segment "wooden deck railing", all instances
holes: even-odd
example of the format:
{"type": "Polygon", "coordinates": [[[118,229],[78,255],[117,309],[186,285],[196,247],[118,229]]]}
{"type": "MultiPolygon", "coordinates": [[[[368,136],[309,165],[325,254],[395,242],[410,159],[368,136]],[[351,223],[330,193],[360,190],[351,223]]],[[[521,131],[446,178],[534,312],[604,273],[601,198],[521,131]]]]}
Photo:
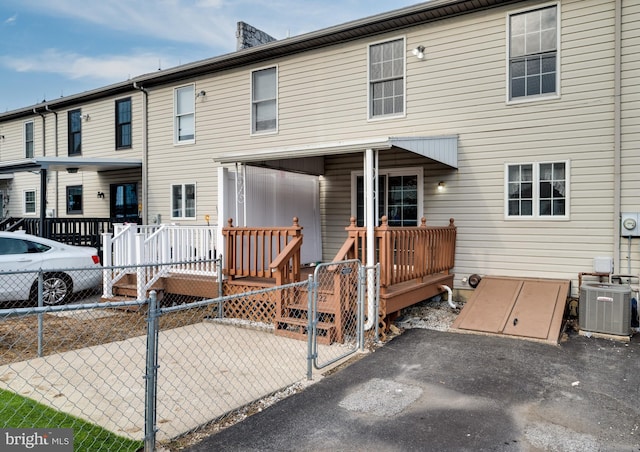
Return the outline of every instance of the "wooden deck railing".
{"type": "Polygon", "coordinates": [[[222,233],[225,238],[225,247],[223,271],[230,280],[243,277],[275,278],[277,285],[300,281],[302,230],[298,223],[298,217],[293,217],[293,226],[285,227],[234,227],[230,218],[228,221],[228,226],[223,228],[222,233]]]}
{"type": "MultiPolygon", "coordinates": [[[[388,225],[387,216],[382,218],[382,225],[375,228],[375,251],[376,261],[380,263],[380,284],[383,288],[407,281],[413,280],[437,273],[447,273],[455,266],[455,252],[456,228],[451,218],[448,226],[440,227],[426,227],[426,220],[422,217],[420,226],[414,227],[392,227],[388,225]]],[[[366,228],[356,226],[354,217],[351,217],[351,225],[347,227],[348,237],[334,260],[353,259],[366,260],[366,228]]]]}

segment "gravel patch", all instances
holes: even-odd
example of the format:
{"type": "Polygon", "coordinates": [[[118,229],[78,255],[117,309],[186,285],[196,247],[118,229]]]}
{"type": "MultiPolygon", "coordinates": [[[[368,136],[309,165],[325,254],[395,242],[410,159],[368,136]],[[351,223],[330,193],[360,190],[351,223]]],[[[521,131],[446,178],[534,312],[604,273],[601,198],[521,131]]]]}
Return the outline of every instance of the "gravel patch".
{"type": "Polygon", "coordinates": [[[440,296],[437,296],[407,308],[402,311],[400,316],[395,322],[395,326],[401,329],[408,329],[415,328],[430,329],[440,331],[447,331],[451,326],[462,308],[462,303],[458,302],[453,303],[457,306],[454,310],[449,303],[440,296]]]}

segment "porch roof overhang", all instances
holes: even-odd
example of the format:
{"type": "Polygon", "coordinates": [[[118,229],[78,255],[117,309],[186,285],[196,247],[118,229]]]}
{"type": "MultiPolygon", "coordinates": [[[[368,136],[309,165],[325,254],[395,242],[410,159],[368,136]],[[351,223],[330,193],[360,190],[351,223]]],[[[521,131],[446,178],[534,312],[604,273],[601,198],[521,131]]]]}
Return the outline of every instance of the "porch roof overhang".
{"type": "Polygon", "coordinates": [[[126,169],[133,168],[142,168],[142,161],[139,159],[120,159],[98,158],[64,157],[35,157],[37,158],[24,159],[12,161],[0,162],[0,176],[17,172],[48,170],[53,171],[61,171],[74,172],[83,171],[94,172],[126,169]]]}
{"type": "Polygon", "coordinates": [[[215,159],[222,163],[247,163],[259,161],[313,157],[363,152],[367,149],[384,151],[394,148],[412,152],[421,156],[456,169],[458,168],[457,153],[458,135],[449,136],[423,137],[386,137],[368,140],[342,141],[267,149],[247,150],[233,154],[226,154],[215,159]]]}

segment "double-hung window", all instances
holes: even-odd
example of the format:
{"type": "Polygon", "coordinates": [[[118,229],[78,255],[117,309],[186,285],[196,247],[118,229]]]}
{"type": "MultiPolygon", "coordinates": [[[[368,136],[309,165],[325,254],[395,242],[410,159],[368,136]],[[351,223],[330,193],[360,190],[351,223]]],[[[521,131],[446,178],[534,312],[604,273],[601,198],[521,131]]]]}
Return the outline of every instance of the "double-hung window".
{"type": "Polygon", "coordinates": [[[82,204],[83,193],[83,189],[82,185],[78,185],[74,186],[67,186],[66,190],[67,200],[66,206],[67,214],[82,214],[83,210],[82,204]]]}
{"type": "Polygon", "coordinates": [[[505,169],[506,187],[506,218],[569,218],[569,161],[556,162],[512,164],[507,164],[505,169]]]}
{"type": "Polygon", "coordinates": [[[175,184],[171,186],[171,215],[172,219],[192,219],[196,217],[196,207],[195,203],[196,197],[196,184],[175,184]]]}
{"type": "Polygon", "coordinates": [[[554,96],[558,94],[559,75],[558,64],[558,9],[557,4],[537,9],[511,14],[508,19],[509,41],[509,100],[527,99],[546,96],[554,96]]]}
{"type": "Polygon", "coordinates": [[[370,45],[369,50],[369,117],[374,118],[403,115],[405,107],[405,43],[404,38],[370,45]]]}
{"type": "MultiPolygon", "coordinates": [[[[378,176],[378,194],[376,202],[378,222],[382,216],[387,216],[389,226],[417,226],[422,215],[423,183],[422,169],[408,168],[406,169],[392,169],[380,172],[378,176]]],[[[355,182],[351,186],[355,188],[354,198],[356,222],[358,226],[364,226],[365,194],[364,179],[361,173],[354,173],[355,182]]]]}
{"type": "Polygon", "coordinates": [[[132,147],[132,121],[131,102],[131,98],[124,99],[116,100],[115,107],[116,139],[116,144],[115,142],[116,149],[126,149],[132,147]]]}
{"type": "Polygon", "coordinates": [[[34,124],[33,120],[28,122],[24,123],[24,144],[25,158],[34,158],[34,124]]]}
{"type": "Polygon", "coordinates": [[[68,154],[69,156],[81,154],[81,146],[82,142],[81,137],[81,109],[77,109],[68,112],[68,154]]]}
{"type": "Polygon", "coordinates": [[[271,132],[277,131],[277,67],[269,68],[258,70],[252,72],[252,133],[271,132]]]}
{"type": "Polygon", "coordinates": [[[31,215],[36,213],[36,190],[25,190],[23,193],[23,204],[24,214],[31,215]]]}
{"type": "Polygon", "coordinates": [[[189,85],[175,89],[175,143],[193,142],[195,138],[195,104],[194,85],[189,85]]]}

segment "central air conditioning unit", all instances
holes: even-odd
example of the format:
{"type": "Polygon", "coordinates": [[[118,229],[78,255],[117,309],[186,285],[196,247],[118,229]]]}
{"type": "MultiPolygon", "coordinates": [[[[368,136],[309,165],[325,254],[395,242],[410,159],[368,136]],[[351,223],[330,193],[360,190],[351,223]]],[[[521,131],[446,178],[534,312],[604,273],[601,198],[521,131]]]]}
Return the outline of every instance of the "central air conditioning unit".
{"type": "Polygon", "coordinates": [[[598,283],[583,284],[580,291],[579,306],[579,325],[581,330],[598,333],[627,336],[631,334],[631,287],[623,285],[598,283]]]}

